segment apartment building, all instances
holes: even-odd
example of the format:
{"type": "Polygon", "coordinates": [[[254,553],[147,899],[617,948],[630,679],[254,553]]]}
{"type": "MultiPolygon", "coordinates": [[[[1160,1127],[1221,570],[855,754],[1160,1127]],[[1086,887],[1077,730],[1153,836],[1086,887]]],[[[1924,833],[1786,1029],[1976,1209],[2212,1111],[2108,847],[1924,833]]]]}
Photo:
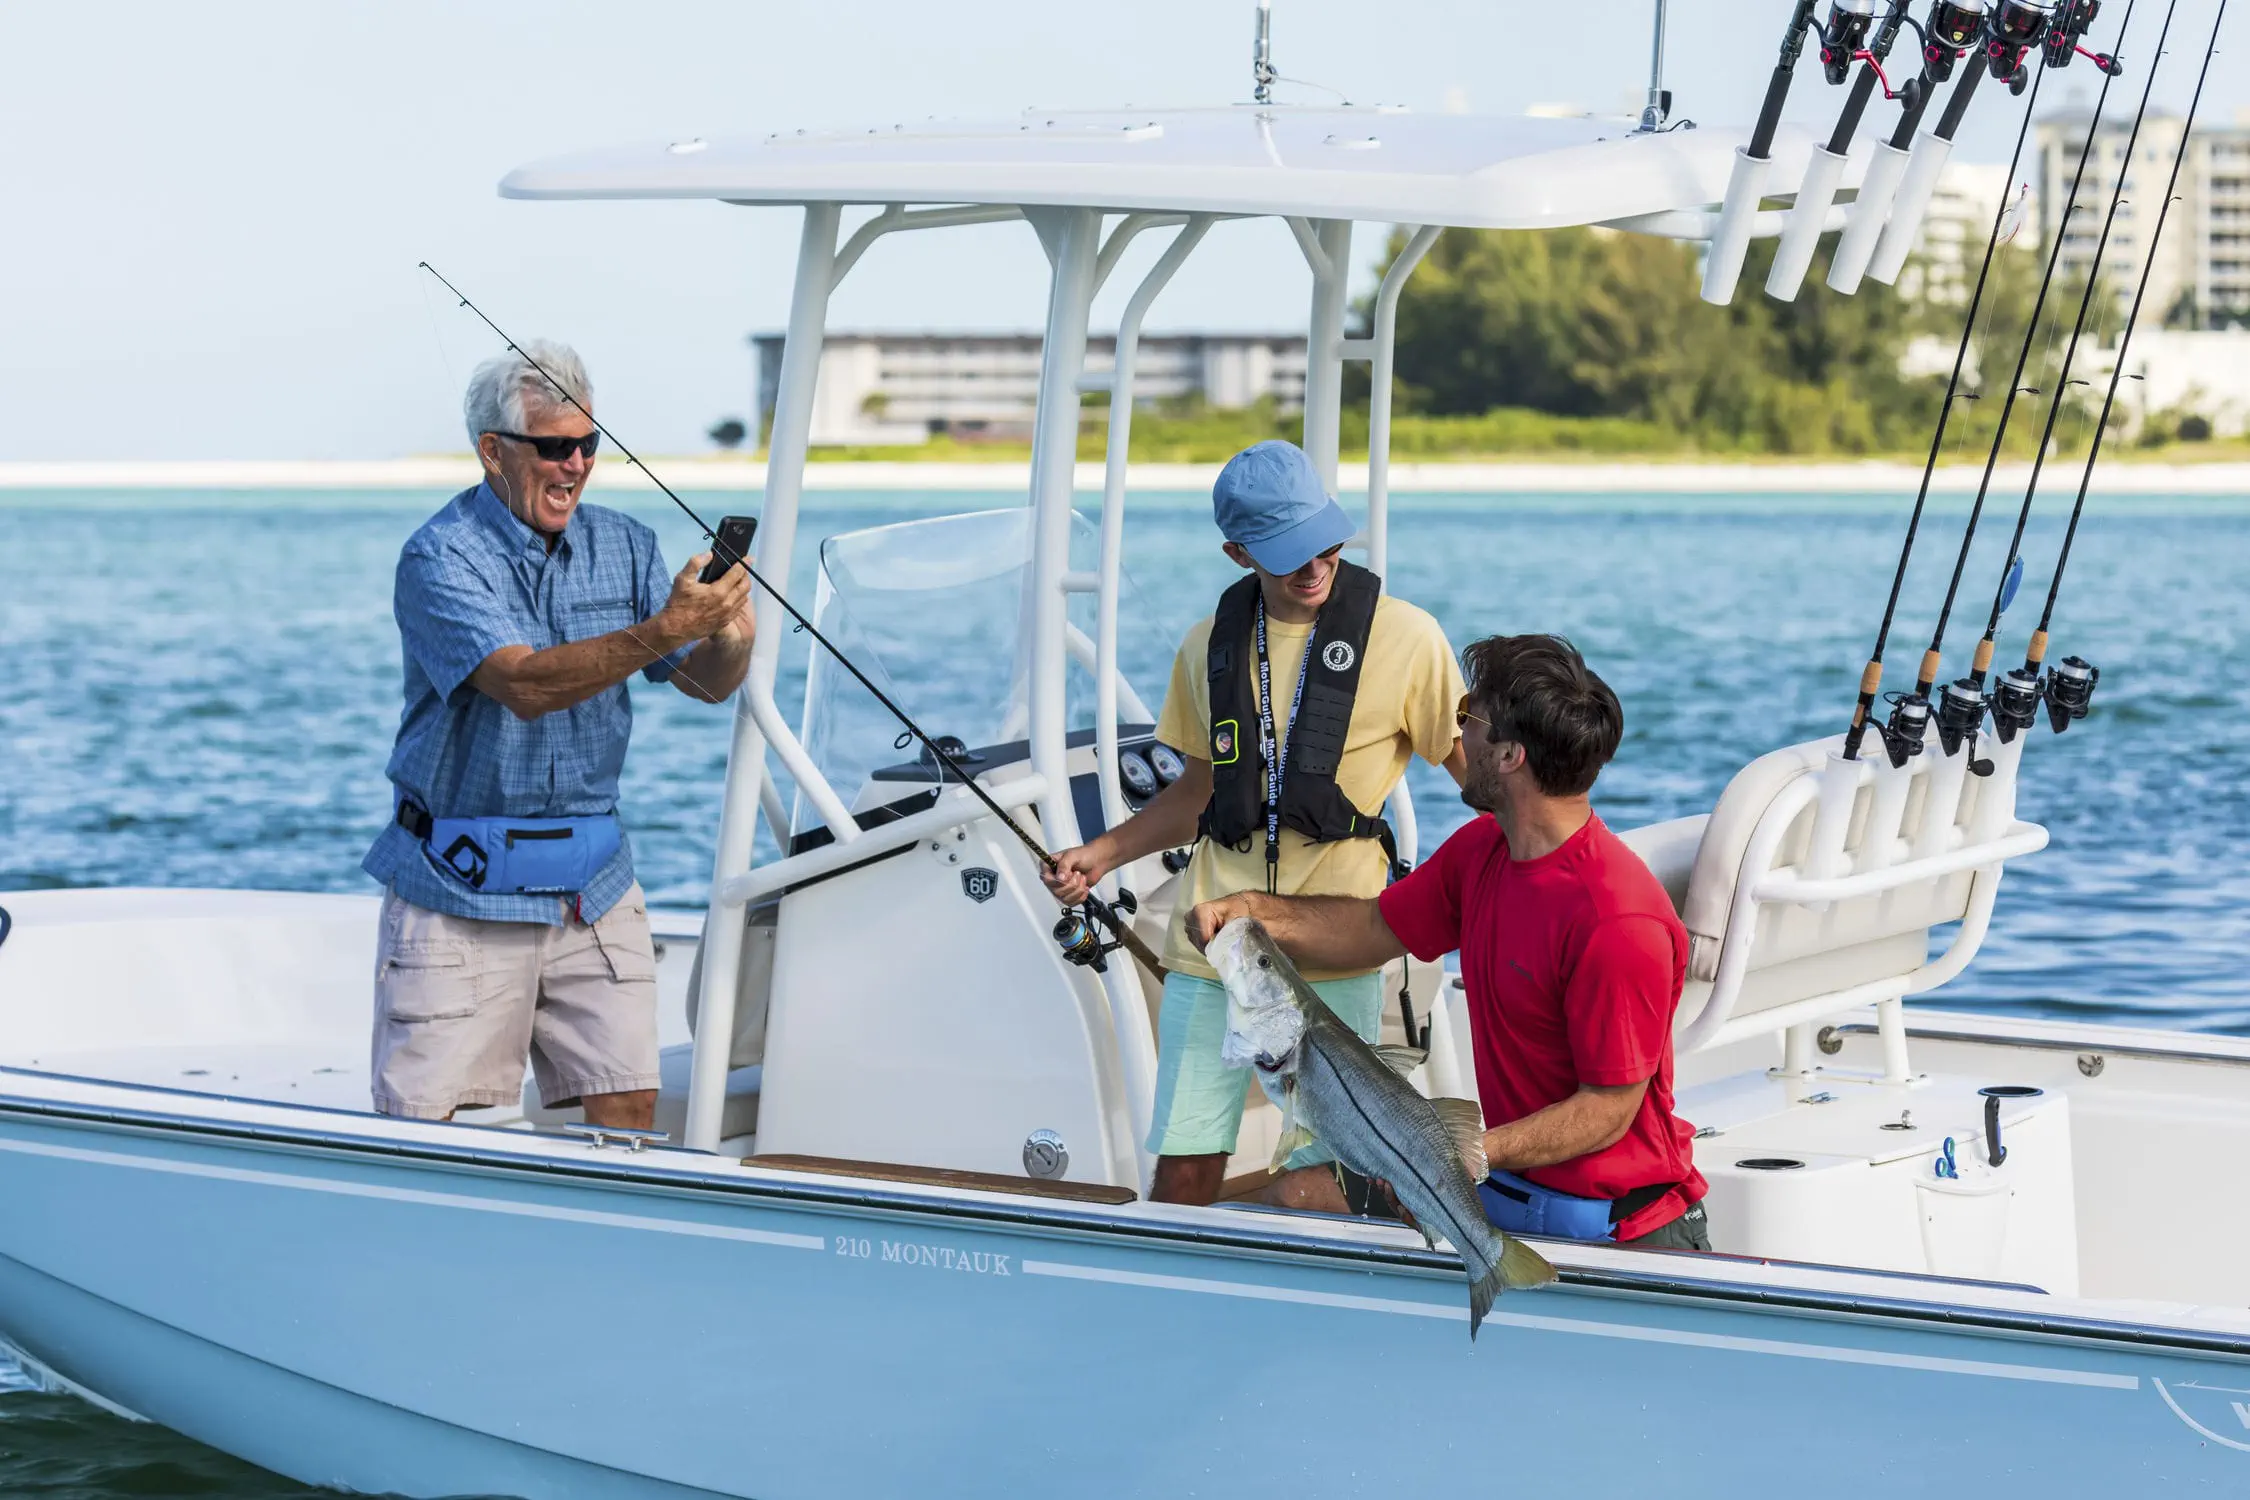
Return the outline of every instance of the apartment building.
{"type": "MultiPolygon", "coordinates": [[[[1040,371],[1040,338],[1028,333],[831,332],[822,347],[810,439],[815,446],[880,446],[920,444],[941,433],[968,440],[1023,439],[1031,434],[1040,371]]],[[[1135,382],[1136,406],[1198,395],[1214,408],[1247,408],[1269,398],[1283,412],[1302,407],[1307,361],[1304,335],[1226,334],[1148,334],[1140,340],[1135,382]]],[[[760,417],[770,417],[777,396],[783,334],[755,335],[760,417]]],[[[1088,341],[1088,373],[1106,373],[1115,366],[1115,335],[1096,335],[1088,341]]]]}

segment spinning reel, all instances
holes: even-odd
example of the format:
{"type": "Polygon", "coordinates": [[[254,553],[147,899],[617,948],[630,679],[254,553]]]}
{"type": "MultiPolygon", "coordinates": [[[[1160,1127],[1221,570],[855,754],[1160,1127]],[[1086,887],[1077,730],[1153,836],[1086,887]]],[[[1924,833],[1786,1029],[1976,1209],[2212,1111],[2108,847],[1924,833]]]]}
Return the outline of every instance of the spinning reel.
{"type": "Polygon", "coordinates": [[[2100,674],[2098,668],[2073,654],[2049,670],[2046,683],[2046,699],[2051,727],[2058,733],[2065,731],[2069,723],[2087,716],[2100,674]]]}
{"type": "MultiPolygon", "coordinates": [[[[1100,929],[1087,911],[1082,908],[1065,909],[1054,926],[1052,935],[1060,947],[1065,961],[1103,973],[1107,967],[1107,956],[1123,946],[1122,938],[1104,942],[1100,929]]],[[[1131,891],[1121,889],[1110,909],[1119,916],[1128,918],[1137,911],[1137,901],[1131,891]]]]}
{"type": "Polygon", "coordinates": [[[2018,669],[2001,675],[1995,682],[1991,699],[1991,713],[1996,732],[2004,744],[2011,743],[2016,735],[2035,724],[2045,689],[2043,680],[2037,673],[2018,669]]]}
{"type": "Polygon", "coordinates": [[[1975,757],[1975,741],[1987,709],[1987,696],[1973,680],[1963,676],[1945,685],[1936,708],[1936,722],[1943,752],[1948,756],[1958,753],[1966,746],[1970,757],[1968,770],[1979,777],[1992,775],[1993,762],[1975,757]]]}
{"type": "Polygon", "coordinates": [[[1950,79],[1957,59],[1976,45],[1983,31],[1986,18],[1985,0],[1933,0],[1929,17],[1922,28],[1924,69],[1933,84],[1950,79]]]}
{"type": "Polygon", "coordinates": [[[1853,61],[1863,48],[1875,16],[1877,0],[1833,0],[1826,24],[1821,28],[1819,57],[1827,83],[1833,86],[1844,84],[1853,61]]]}
{"type": "Polygon", "coordinates": [[[2030,50],[2048,39],[2050,27],[2056,25],[2058,0],[1999,0],[1986,19],[1986,60],[1992,77],[2007,84],[2012,95],[2022,95],[2031,77],[2023,61],[2030,50]]]}
{"type": "Polygon", "coordinates": [[[2114,55],[2099,54],[2083,49],[2081,42],[2099,14],[2101,0],[2067,0],[2044,41],[2045,64],[2050,68],[2065,68],[2077,54],[2083,53],[2104,74],[2112,77],[2121,76],[2122,66],[2114,55]]]}
{"type": "Polygon", "coordinates": [[[1890,693],[1886,700],[1894,706],[1887,722],[1877,726],[1888,758],[1895,769],[1902,769],[1909,759],[1923,753],[1932,709],[1929,699],[1920,693],[1890,693]]]}

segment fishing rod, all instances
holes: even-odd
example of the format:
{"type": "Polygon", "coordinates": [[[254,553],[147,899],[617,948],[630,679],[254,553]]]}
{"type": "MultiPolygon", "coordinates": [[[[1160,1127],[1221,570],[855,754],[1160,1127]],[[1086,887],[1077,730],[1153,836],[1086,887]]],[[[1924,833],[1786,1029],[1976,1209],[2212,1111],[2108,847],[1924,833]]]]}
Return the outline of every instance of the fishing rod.
{"type": "MultiPolygon", "coordinates": [[[[2146,260],[2121,334],[2117,354],[2039,623],[2030,639],[2021,675],[2037,682],[2049,642],[2049,630],[2108,425],[2126,369],[2127,355],[2156,263],[2156,256],[2172,204],[2178,202],[2177,186],[2227,10],[2227,0],[2220,0],[2165,192],[2149,242],[2146,260]]],[[[2051,728],[2058,734],[2089,712],[2100,670],[2075,653],[2048,670],[2040,691],[2046,701],[2051,728]]]]}
{"type": "MultiPolygon", "coordinates": [[[[1914,504],[1873,650],[1862,675],[1858,703],[1842,749],[1846,760],[1857,759],[1881,688],[1885,653],[1906,575],[1956,399],[1977,400],[1973,393],[1961,393],[1959,388],[2009,206],[2004,190],[1994,217],[1914,504]]],[[[1892,696],[1893,711],[1887,723],[1875,725],[1894,768],[1921,752],[1932,709],[1925,691],[1892,696]]],[[[2013,182],[2029,132],[2040,80],[2035,77],[2004,182],[2013,182]]],[[[1987,59],[1978,59],[1956,88],[1956,102],[1987,70],[1987,59]]]]}
{"type": "MultiPolygon", "coordinates": [[[[747,559],[730,555],[705,520],[628,448],[558,380],[425,259],[418,265],[438,282],[582,414],[630,465],[640,469],[719,551],[722,562],[739,565],[796,623],[875,698],[942,771],[949,771],[1049,871],[1060,869],[1057,858],[1015,820],[967,771],[947,738],[933,738],[747,559]]],[[[1081,906],[1115,936],[1115,943],[1105,945],[1077,914],[1066,911],[1054,933],[1071,962],[1102,969],[1106,952],[1122,947],[1159,979],[1167,972],[1157,957],[1126,920],[1134,908],[1126,898],[1112,905],[1090,890],[1081,906]]]]}
{"type": "MultiPolygon", "coordinates": [[[[1939,675],[1943,642],[2018,396],[2027,388],[2022,384],[2065,244],[2070,217],[2076,211],[2085,173],[2097,141],[2106,97],[2117,73],[2114,62],[2104,67],[2104,80],[2063,208],[2057,218],[2049,254],[2006,392],[1980,483],[1966,523],[1949,584],[1918,677],[1916,693],[1928,697],[1939,675]]],[[[1942,751],[1950,756],[1967,743],[1971,752],[1970,770],[1989,775],[1990,762],[1974,759],[1974,744],[1988,705],[1981,673],[1947,682],[1933,709],[1942,751]]],[[[1980,646],[1977,667],[1989,669],[1989,657],[1980,646]]],[[[2124,27],[2129,27],[2136,0],[2128,0],[2124,27]]]]}
{"type": "MultiPolygon", "coordinates": [[[[1710,243],[1701,294],[1705,301],[1722,306],[1731,301],[1738,280],[1771,161],[1771,150],[1808,29],[1818,30],[1826,38],[1826,28],[1817,28],[1813,18],[1816,0],[1794,0],[1789,24],[1782,37],[1777,61],[1747,146],[1737,153],[1719,218],[1710,243]]],[[[1847,9],[1846,0],[1838,0],[1835,11],[1846,20],[1856,12],[1847,9]]],[[[1869,8],[1873,0],[1859,0],[1869,8]]]]}
{"type": "MultiPolygon", "coordinates": [[[[1828,286],[1847,295],[1856,292],[1876,251],[1913,156],[1916,133],[1939,86],[1952,78],[1957,61],[1976,45],[1982,33],[1986,13],[1985,0],[1933,0],[1927,19],[1914,27],[1921,41],[1922,66],[1917,79],[1901,92],[1904,108],[1891,136],[1876,147],[1831,261],[1828,286]]],[[[1949,100],[1937,131],[1947,152],[1984,69],[1973,66],[1949,100]]],[[[1910,207],[1903,214],[1919,224],[1937,177],[1934,168],[1928,174],[1928,187],[1908,195],[1910,207]]]]}
{"type": "MultiPolygon", "coordinates": [[[[2029,53],[2054,37],[2057,25],[2069,30],[2083,0],[1995,0],[1984,16],[1981,48],[1986,66],[1966,75],[1949,101],[1936,130],[1916,141],[1898,196],[1899,206],[1884,227],[1866,272],[1884,285],[1895,283],[1915,245],[1940,175],[1978,81],[1988,75],[2007,86],[2012,96],[2022,97],[2033,77],[2026,61],[2029,53]]],[[[2053,60],[2055,53],[2047,53],[2049,66],[2062,66],[2053,60]]],[[[2060,54],[2066,63],[2073,51],[2066,48],[2060,54]]]]}
{"type": "MultiPolygon", "coordinates": [[[[1865,16],[1859,18],[1858,35],[1824,36],[1819,57],[1828,82],[1839,85],[1854,59],[1862,63],[1826,145],[1812,152],[1789,219],[1778,244],[1765,289],[1768,295],[1784,301],[1794,300],[1802,284],[1846,164],[1847,155],[1879,83],[1887,100],[1901,96],[1890,88],[1883,66],[1907,20],[1911,0],[1893,0],[1871,38],[1866,37],[1865,16]]],[[[1910,80],[1905,87],[1908,99],[1919,95],[1919,80],[1910,80]]]]}
{"type": "MultiPolygon", "coordinates": [[[[2001,618],[2019,590],[2025,569],[2020,550],[2047,453],[2071,385],[2070,374],[2100,282],[2100,271],[2120,207],[2124,204],[2125,166],[2121,165],[2094,253],[2034,459],[2031,474],[2008,545],[1985,631],[1977,647],[1970,677],[1981,689],[1992,661],[2001,618]]],[[[1994,685],[1990,705],[1995,727],[2004,744],[2035,720],[2039,698],[2038,672],[2003,674],[1994,685]]],[[[2152,60],[2120,163],[2131,164],[2153,93],[2157,68],[2152,60]]],[[[2152,59],[2161,59],[2178,6],[2178,0],[2169,0],[2152,59]]],[[[2120,65],[2112,54],[2103,70],[2114,77],[2120,65]]],[[[2090,121],[2089,149],[2099,120],[2090,121]]]]}

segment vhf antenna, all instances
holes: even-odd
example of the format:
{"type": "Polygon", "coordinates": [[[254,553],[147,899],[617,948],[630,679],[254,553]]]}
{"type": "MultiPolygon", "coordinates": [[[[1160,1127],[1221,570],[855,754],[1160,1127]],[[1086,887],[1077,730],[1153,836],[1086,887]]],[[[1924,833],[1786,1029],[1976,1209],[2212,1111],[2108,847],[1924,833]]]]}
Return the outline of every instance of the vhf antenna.
{"type": "Polygon", "coordinates": [[[1665,46],[1667,0],[1654,0],[1653,34],[1649,88],[1639,128],[1640,133],[1651,133],[1661,130],[1670,115],[1672,100],[1670,92],[1663,87],[1663,69],[1665,46]]]}
{"type": "Polygon", "coordinates": [[[1272,59],[1272,13],[1271,0],[1257,0],[1253,59],[1254,101],[1262,105],[1272,103],[1272,86],[1279,78],[1272,59]]]}

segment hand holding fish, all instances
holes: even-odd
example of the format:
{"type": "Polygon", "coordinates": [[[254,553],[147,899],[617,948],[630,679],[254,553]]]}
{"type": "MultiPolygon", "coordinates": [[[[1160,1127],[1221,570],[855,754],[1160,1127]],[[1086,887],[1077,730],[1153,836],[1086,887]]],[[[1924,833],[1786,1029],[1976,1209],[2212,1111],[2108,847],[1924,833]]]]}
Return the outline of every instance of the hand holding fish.
{"type": "MultiPolygon", "coordinates": [[[[1472,1101],[1426,1099],[1404,1077],[1425,1059],[1419,1050],[1372,1046],[1336,1017],[1255,915],[1225,921],[1204,947],[1228,994],[1228,1021],[1220,1055],[1226,1063],[1249,1067],[1285,1117],[1274,1160],[1278,1168],[1297,1147],[1316,1140],[1359,1177],[1383,1182],[1431,1245],[1443,1237],[1460,1255],[1470,1282],[1471,1337],[1501,1290],[1553,1281],[1554,1269],[1534,1249],[1498,1231],[1487,1219],[1475,1185],[1486,1176],[1482,1114],[1472,1101]]],[[[1305,903],[1236,896],[1198,908],[1193,917],[1203,920],[1230,904],[1298,911],[1305,903]]]]}

